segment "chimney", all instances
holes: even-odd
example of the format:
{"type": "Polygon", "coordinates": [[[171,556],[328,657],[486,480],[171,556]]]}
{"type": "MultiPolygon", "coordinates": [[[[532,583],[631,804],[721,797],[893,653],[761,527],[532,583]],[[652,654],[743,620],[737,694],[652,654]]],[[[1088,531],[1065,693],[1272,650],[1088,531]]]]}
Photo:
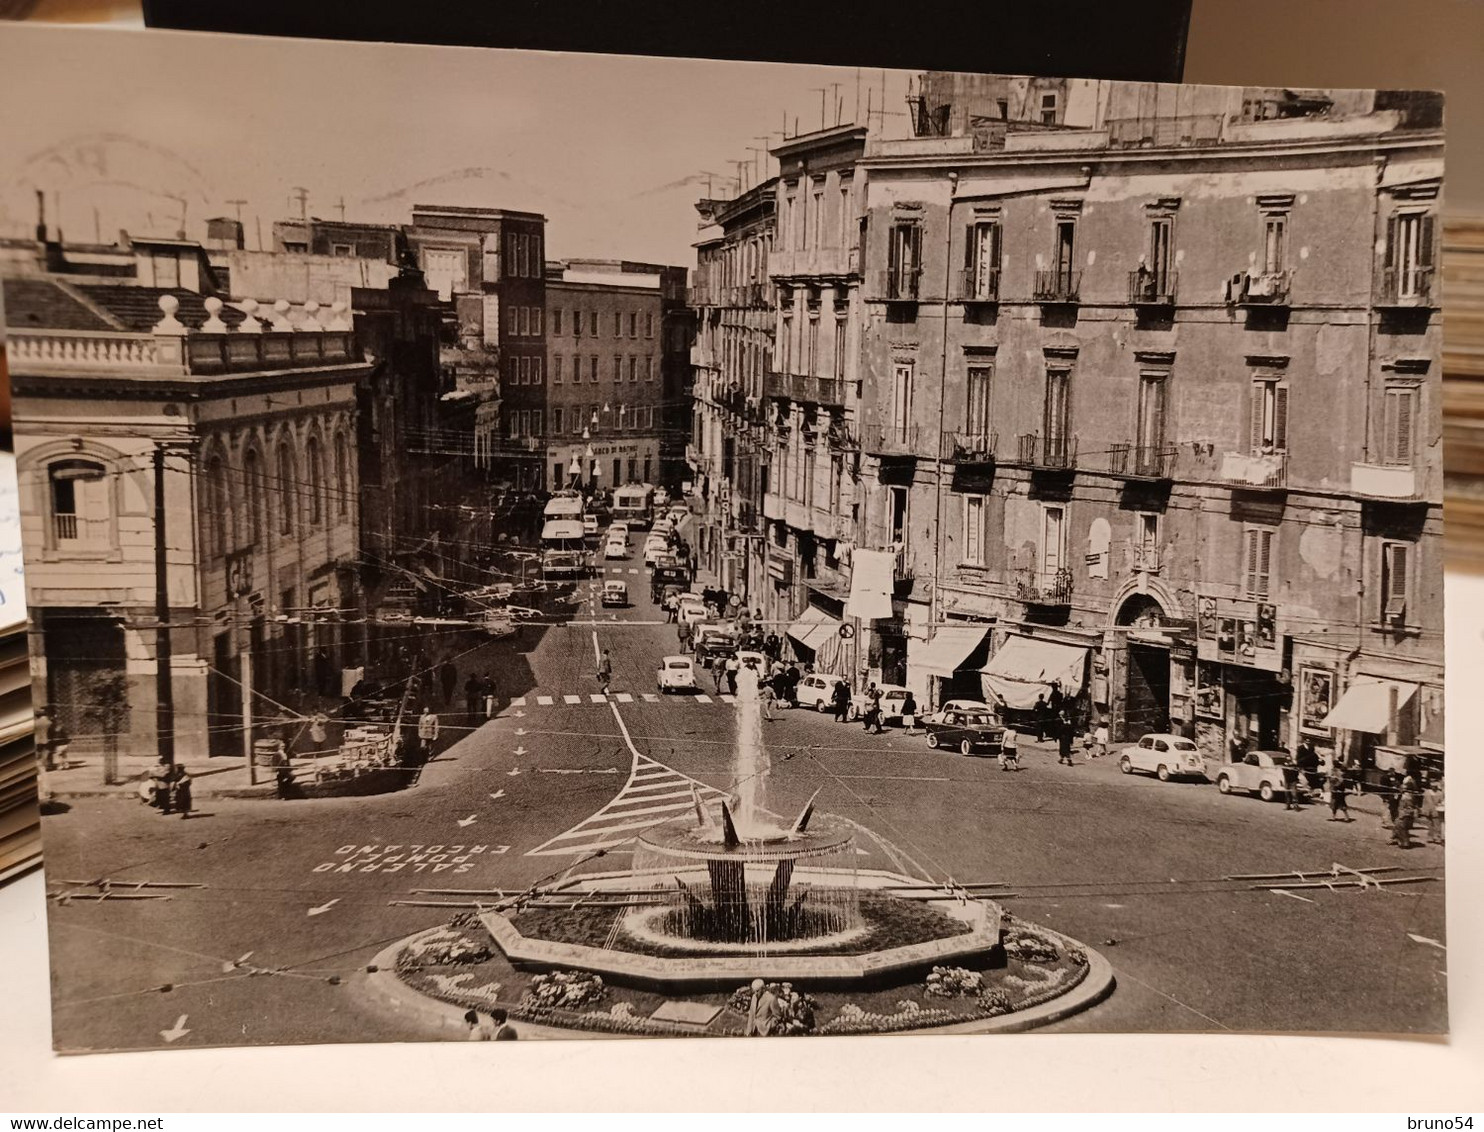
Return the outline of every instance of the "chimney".
{"type": "Polygon", "coordinates": [[[46,220],[44,190],[37,189],[36,194],[38,209],[38,220],[36,228],[36,240],[40,243],[45,243],[47,239],[47,225],[46,220]]]}

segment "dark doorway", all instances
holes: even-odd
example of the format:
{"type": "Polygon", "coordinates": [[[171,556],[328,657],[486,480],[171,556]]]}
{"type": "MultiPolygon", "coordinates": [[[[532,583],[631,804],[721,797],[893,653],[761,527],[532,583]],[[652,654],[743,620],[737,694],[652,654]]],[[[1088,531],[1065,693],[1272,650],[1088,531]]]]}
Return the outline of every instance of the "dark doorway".
{"type": "Polygon", "coordinates": [[[1168,649],[1131,643],[1128,648],[1127,683],[1125,699],[1125,738],[1131,740],[1150,732],[1160,733],[1169,731],[1170,660],[1168,649]]]}
{"type": "Polygon", "coordinates": [[[212,667],[208,677],[208,749],[211,756],[226,756],[241,753],[241,713],[240,666],[238,658],[231,647],[231,632],[218,633],[214,638],[212,667]]]}

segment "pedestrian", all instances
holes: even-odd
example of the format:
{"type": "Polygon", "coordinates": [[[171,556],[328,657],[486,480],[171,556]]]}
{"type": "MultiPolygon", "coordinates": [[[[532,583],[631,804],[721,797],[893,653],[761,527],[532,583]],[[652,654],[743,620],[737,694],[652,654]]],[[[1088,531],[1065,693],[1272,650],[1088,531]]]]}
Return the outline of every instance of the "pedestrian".
{"type": "Polygon", "coordinates": [[[832,694],[832,701],[834,708],[834,718],[837,723],[847,722],[851,698],[849,686],[842,678],[835,682],[832,694]]]}
{"type": "Polygon", "coordinates": [[[481,679],[480,691],[482,700],[484,718],[489,719],[494,717],[496,708],[497,690],[496,682],[492,673],[487,671],[481,679]]]}
{"type": "Polygon", "coordinates": [[[168,759],[162,756],[149,773],[149,804],[164,814],[169,814],[171,810],[170,776],[172,768],[168,759]]]}
{"type": "Polygon", "coordinates": [[[514,1027],[508,1023],[508,1012],[503,1008],[495,1008],[490,1013],[490,1019],[493,1026],[493,1041],[503,1041],[518,1040],[518,1034],[514,1027]]]}
{"type": "Polygon", "coordinates": [[[1382,820],[1382,829],[1394,828],[1400,801],[1400,789],[1401,778],[1393,768],[1387,768],[1380,777],[1379,790],[1385,809],[1382,820]]]}
{"type": "Polygon", "coordinates": [[[1048,722],[1048,707],[1045,694],[1039,694],[1032,709],[1032,720],[1038,741],[1045,741],[1048,722]]]}
{"type": "Polygon", "coordinates": [[[37,710],[34,726],[33,739],[36,752],[40,756],[45,770],[53,772],[56,768],[52,739],[53,723],[52,707],[44,705],[37,710]]]}
{"type": "Polygon", "coordinates": [[[1444,811],[1443,778],[1440,774],[1430,778],[1423,794],[1421,815],[1426,819],[1428,828],[1428,842],[1432,844],[1444,844],[1444,811]]]}
{"type": "Polygon", "coordinates": [[[1338,758],[1333,758],[1327,781],[1331,814],[1329,821],[1343,820],[1349,822],[1353,820],[1349,812],[1347,803],[1348,783],[1345,768],[1338,758]],[[1345,813],[1342,820],[1339,816],[1341,812],[1345,813]]]}
{"type": "Polygon", "coordinates": [[[1284,783],[1285,803],[1285,810],[1299,810],[1299,785],[1301,773],[1296,762],[1286,762],[1280,767],[1284,783]]]}
{"type": "Polygon", "coordinates": [[[1319,773],[1319,758],[1313,743],[1304,738],[1299,744],[1296,756],[1296,761],[1308,792],[1312,794],[1322,787],[1322,778],[1319,773]]]}
{"type": "Polygon", "coordinates": [[[1007,725],[1002,735],[999,759],[1001,770],[1007,772],[1013,769],[1018,771],[1018,735],[1013,726],[1007,725]]]}
{"type": "Polygon", "coordinates": [[[1416,780],[1410,773],[1401,778],[1398,789],[1398,802],[1396,816],[1393,821],[1391,843],[1403,849],[1411,848],[1411,831],[1420,806],[1420,797],[1416,780]]]}
{"type": "Polygon", "coordinates": [[[1070,766],[1075,764],[1072,757],[1075,734],[1075,730],[1070,718],[1063,712],[1056,722],[1056,735],[1059,753],[1058,763],[1070,766]]]}
{"type": "Polygon", "coordinates": [[[440,729],[439,718],[428,706],[424,706],[418,722],[417,732],[419,744],[419,754],[425,760],[432,757],[435,745],[438,738],[440,729]]]}
{"type": "Polygon", "coordinates": [[[464,688],[467,718],[472,722],[478,714],[478,710],[482,700],[481,681],[472,671],[464,684],[464,688]]]}
{"type": "Polygon", "coordinates": [[[740,670],[740,664],[738,658],[734,655],[727,658],[725,664],[725,677],[729,693],[735,697],[737,690],[738,674],[740,670]]]}
{"type": "Polygon", "coordinates": [[[917,724],[917,704],[913,693],[909,689],[904,698],[901,706],[903,729],[911,733],[915,733],[917,724]]]}
{"type": "Polygon", "coordinates": [[[1094,732],[1094,758],[1105,757],[1108,753],[1109,732],[1105,722],[1100,722],[1094,732]]]}
{"type": "Polygon", "coordinates": [[[1091,762],[1096,756],[1095,750],[1096,744],[1096,740],[1093,727],[1089,726],[1085,729],[1082,740],[1084,756],[1084,761],[1091,762]]]}
{"type": "Polygon", "coordinates": [[[184,820],[189,817],[193,807],[192,800],[192,780],[183,765],[177,763],[170,767],[167,773],[168,807],[165,812],[177,811],[184,820]]]}
{"type": "Polygon", "coordinates": [[[692,644],[693,630],[690,622],[682,620],[678,622],[677,634],[681,653],[690,653],[692,644]]]}
{"type": "Polygon", "coordinates": [[[865,697],[866,703],[866,711],[864,717],[864,729],[868,732],[874,727],[876,734],[881,734],[883,730],[881,723],[881,693],[874,681],[869,684],[865,697]]]}
{"type": "Polygon", "coordinates": [[[718,657],[711,660],[711,666],[715,691],[715,695],[721,695],[725,686],[725,664],[723,659],[718,657]]]}
{"type": "Polygon", "coordinates": [[[329,722],[328,718],[324,713],[316,712],[309,721],[309,735],[311,747],[311,751],[314,756],[321,754],[328,737],[327,727],[329,722]]]}
{"type": "Polygon", "coordinates": [[[439,669],[439,673],[442,693],[442,706],[447,708],[453,699],[457,685],[457,668],[452,660],[445,660],[439,669]]]}
{"type": "Polygon", "coordinates": [[[612,663],[609,651],[605,649],[601,653],[597,668],[597,679],[600,685],[600,690],[604,695],[608,692],[612,677],[612,663]]]}
{"type": "Polygon", "coordinates": [[[797,688],[801,679],[801,674],[798,665],[791,663],[785,671],[785,698],[789,707],[797,706],[797,688]]]}

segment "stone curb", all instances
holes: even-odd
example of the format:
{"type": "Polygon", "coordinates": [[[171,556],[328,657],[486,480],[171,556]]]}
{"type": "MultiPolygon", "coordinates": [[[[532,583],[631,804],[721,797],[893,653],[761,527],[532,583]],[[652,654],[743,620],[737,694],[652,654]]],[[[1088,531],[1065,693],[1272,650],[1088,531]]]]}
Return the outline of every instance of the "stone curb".
{"type": "MultiPolygon", "coordinates": [[[[1086,953],[1089,968],[1085,976],[1069,991],[1031,1008],[1008,1015],[946,1025],[891,1032],[890,1036],[912,1036],[922,1034],[969,1034],[1014,1033],[1032,1030],[1062,1020],[1098,1004],[1114,990],[1116,981],[1112,965],[1101,953],[1049,928],[1036,924],[1034,930],[1057,939],[1065,947],[1074,947],[1086,953]]],[[[378,968],[375,973],[361,972],[352,981],[365,987],[383,1008],[405,1018],[411,1015],[425,1025],[451,1033],[449,1040],[467,1040],[460,1010],[420,992],[399,978],[395,969],[397,953],[423,937],[444,930],[442,924],[397,941],[378,953],[369,964],[378,968]]],[[[605,1039],[666,1037],[670,1035],[629,1035],[541,1025],[519,1021],[513,1023],[522,1037],[545,1039],[605,1039]]],[[[825,1038],[839,1037],[880,1036],[868,1035],[818,1035],[825,1038]]],[[[715,1036],[699,1034],[675,1036],[706,1038],[715,1036]]]]}

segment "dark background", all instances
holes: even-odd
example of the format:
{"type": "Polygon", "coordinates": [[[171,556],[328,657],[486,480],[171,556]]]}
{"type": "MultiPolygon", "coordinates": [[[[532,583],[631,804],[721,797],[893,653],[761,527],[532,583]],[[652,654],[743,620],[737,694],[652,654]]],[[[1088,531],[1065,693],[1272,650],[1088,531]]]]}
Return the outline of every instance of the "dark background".
{"type": "Polygon", "coordinates": [[[932,69],[1180,82],[1192,0],[1060,0],[1056,3],[999,4],[989,0],[896,0],[732,0],[726,4],[676,0],[375,0],[230,0],[143,0],[148,25],[183,29],[324,38],[645,55],[686,56],[919,70],[932,69]]]}

